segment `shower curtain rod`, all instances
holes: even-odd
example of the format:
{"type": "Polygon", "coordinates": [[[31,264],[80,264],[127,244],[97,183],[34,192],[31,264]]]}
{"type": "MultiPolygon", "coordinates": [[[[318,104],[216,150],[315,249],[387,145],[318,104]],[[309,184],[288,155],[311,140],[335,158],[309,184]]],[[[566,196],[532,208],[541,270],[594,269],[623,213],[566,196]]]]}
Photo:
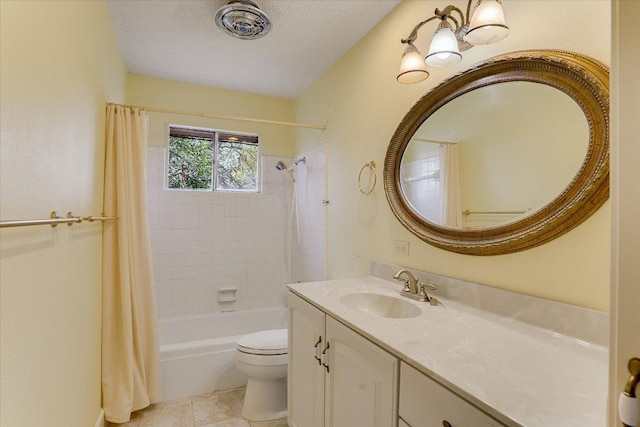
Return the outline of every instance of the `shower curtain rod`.
{"type": "Polygon", "coordinates": [[[322,130],[326,130],[326,125],[316,125],[301,123],[278,121],[271,120],[250,118],[244,117],[202,113],[178,110],[166,109],[150,107],[137,107],[150,112],[183,115],[200,117],[238,121],[250,122],[275,125],[322,130]]]}

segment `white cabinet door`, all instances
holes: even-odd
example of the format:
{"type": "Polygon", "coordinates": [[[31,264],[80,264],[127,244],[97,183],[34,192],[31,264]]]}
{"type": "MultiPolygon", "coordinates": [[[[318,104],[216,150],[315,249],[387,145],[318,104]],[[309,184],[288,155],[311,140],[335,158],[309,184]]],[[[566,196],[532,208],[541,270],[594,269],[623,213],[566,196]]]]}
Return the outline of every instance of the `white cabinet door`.
{"type": "Polygon", "coordinates": [[[325,369],[316,358],[325,346],[324,330],[325,320],[325,314],[321,311],[293,294],[289,293],[289,351],[288,374],[288,419],[290,427],[324,427],[324,397],[325,369]]]}
{"type": "Polygon", "coordinates": [[[398,359],[327,315],[326,328],[329,348],[328,368],[325,395],[325,425],[329,427],[384,427],[397,426],[397,403],[398,359]]]}
{"type": "Polygon", "coordinates": [[[504,425],[486,414],[414,368],[401,362],[399,416],[413,427],[503,427],[504,425]]]}

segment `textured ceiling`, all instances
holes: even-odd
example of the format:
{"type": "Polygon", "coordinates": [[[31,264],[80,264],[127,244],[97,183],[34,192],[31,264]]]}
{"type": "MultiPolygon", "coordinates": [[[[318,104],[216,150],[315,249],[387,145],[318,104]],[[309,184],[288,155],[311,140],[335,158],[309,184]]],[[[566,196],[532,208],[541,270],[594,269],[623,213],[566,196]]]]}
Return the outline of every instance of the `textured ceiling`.
{"type": "Polygon", "coordinates": [[[254,0],[258,7],[268,15],[272,22],[272,30],[266,37],[255,40],[238,40],[224,33],[214,22],[215,12],[228,0],[106,0],[126,66],[131,73],[284,98],[295,98],[396,6],[400,0],[254,0]]]}

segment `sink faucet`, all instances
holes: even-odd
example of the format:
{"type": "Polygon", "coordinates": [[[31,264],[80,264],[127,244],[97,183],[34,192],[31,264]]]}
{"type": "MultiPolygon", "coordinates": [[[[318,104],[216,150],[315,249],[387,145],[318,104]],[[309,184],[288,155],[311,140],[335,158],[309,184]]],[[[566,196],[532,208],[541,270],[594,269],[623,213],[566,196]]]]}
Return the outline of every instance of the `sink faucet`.
{"type": "Polygon", "coordinates": [[[418,281],[409,270],[405,269],[401,269],[392,277],[395,279],[404,282],[408,290],[409,293],[416,295],[418,294],[418,281]],[[406,277],[401,277],[404,275],[406,277]]]}
{"type": "Polygon", "coordinates": [[[402,295],[415,300],[423,302],[428,302],[432,305],[438,305],[438,300],[427,295],[426,288],[433,290],[437,288],[435,285],[422,283],[424,282],[418,280],[408,269],[401,269],[392,277],[395,279],[404,283],[405,287],[400,293],[402,295]]]}

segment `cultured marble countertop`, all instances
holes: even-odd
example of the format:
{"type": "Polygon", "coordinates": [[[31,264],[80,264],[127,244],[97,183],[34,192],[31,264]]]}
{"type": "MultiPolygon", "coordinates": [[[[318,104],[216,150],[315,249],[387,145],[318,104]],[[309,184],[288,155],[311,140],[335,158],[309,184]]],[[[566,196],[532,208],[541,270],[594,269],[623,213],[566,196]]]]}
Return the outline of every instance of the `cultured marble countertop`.
{"type": "Polygon", "coordinates": [[[399,296],[400,284],[373,277],[364,278],[291,284],[288,289],[363,335],[399,358],[442,384],[508,426],[543,427],[601,427],[606,425],[606,410],[608,379],[608,352],[607,348],[474,308],[443,298],[437,307],[400,297],[421,308],[422,314],[416,317],[398,319],[384,318],[362,311],[348,308],[339,301],[342,294],[370,292],[399,296]]]}

